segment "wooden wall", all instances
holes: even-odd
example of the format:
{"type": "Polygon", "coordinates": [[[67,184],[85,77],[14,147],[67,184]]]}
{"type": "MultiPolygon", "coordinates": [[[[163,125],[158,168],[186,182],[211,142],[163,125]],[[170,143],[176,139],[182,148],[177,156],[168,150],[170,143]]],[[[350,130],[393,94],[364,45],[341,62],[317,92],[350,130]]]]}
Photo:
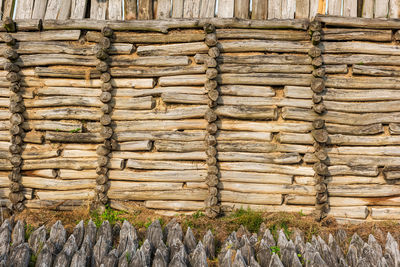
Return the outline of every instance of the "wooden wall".
{"type": "MultiPolygon", "coordinates": [[[[315,47],[321,48],[326,91],[322,95],[327,111],[320,118],[325,120],[329,138],[327,145],[328,187],[330,214],[342,220],[398,219],[400,215],[399,200],[399,137],[400,129],[398,96],[400,69],[398,46],[400,24],[396,20],[352,19],[320,16],[315,19],[322,23],[321,42],[313,45],[306,20],[267,21],[249,26],[246,21],[212,20],[216,27],[217,49],[211,52],[205,41],[205,33],[199,21],[188,21],[184,24],[139,24],[116,23],[107,25],[114,29],[108,62],[112,85],[111,116],[112,138],[118,142],[109,155],[108,181],[104,184],[98,180],[99,148],[104,139],[103,125],[108,125],[102,84],[106,78],[99,72],[98,44],[104,42],[101,22],[98,26],[43,23],[44,31],[37,31],[37,21],[24,21],[15,33],[0,32],[0,52],[8,56],[7,36],[11,35],[17,42],[12,48],[20,57],[14,62],[20,67],[22,103],[9,89],[12,70],[0,70],[0,195],[2,206],[9,204],[8,194],[18,186],[8,180],[11,169],[9,148],[16,123],[10,112],[23,114],[22,178],[20,182],[26,207],[68,209],[94,200],[97,191],[104,187],[112,206],[118,201],[132,201],[167,214],[190,212],[205,208],[204,201],[209,193],[206,178],[209,171],[209,146],[204,140],[210,130],[207,121],[209,98],[210,67],[218,70],[217,82],[219,95],[214,111],[217,115],[216,147],[219,173],[218,195],[221,207],[226,211],[244,206],[258,210],[312,213],[315,209],[316,195],[314,141],[311,133],[317,114],[312,111],[313,102],[311,86],[312,76],[322,76],[314,70],[315,47]]],[[[2,56],[0,67],[8,61],[2,56]]]]}
{"type": "Polygon", "coordinates": [[[212,17],[229,18],[233,17],[247,19],[282,19],[305,18],[314,18],[317,14],[340,15],[348,17],[383,18],[398,18],[399,6],[398,0],[344,0],[342,5],[342,0],[254,0],[250,4],[250,0],[218,0],[202,0],[119,0],[36,0],[1,0],[0,8],[3,12],[3,17],[15,15],[15,19],[55,19],[59,20],[89,18],[93,19],[126,20],[138,19],[142,20],[174,18],[205,18],[212,17]]]}

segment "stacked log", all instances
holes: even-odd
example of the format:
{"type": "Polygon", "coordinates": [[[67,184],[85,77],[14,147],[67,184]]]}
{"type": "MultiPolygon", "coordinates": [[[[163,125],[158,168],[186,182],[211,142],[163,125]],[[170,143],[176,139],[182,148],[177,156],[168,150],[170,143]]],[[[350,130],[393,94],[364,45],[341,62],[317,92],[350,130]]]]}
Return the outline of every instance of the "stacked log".
{"type": "Polygon", "coordinates": [[[214,24],[207,24],[204,26],[205,36],[205,43],[208,47],[208,56],[204,63],[207,68],[206,73],[206,80],[204,86],[207,99],[208,108],[205,113],[205,119],[207,122],[207,132],[205,136],[205,145],[207,157],[206,164],[207,162],[207,176],[205,181],[208,187],[208,195],[205,201],[206,213],[208,217],[214,218],[221,212],[220,201],[218,198],[219,168],[217,164],[218,153],[216,136],[218,131],[218,116],[216,112],[219,98],[218,83],[216,80],[218,74],[216,57],[217,59],[221,51],[217,46],[218,42],[214,24]]]}
{"type": "MultiPolygon", "coordinates": [[[[24,131],[22,127],[24,120],[23,113],[25,108],[21,94],[20,95],[21,86],[20,82],[21,78],[19,73],[20,69],[15,63],[19,56],[16,50],[16,41],[11,34],[6,34],[2,37],[8,47],[2,52],[7,61],[4,64],[4,70],[8,72],[6,76],[7,80],[10,82],[9,87],[10,92],[9,101],[10,99],[9,109],[11,113],[10,122],[10,128],[11,142],[9,147],[10,155],[9,159],[12,168],[8,177],[10,181],[9,186],[10,191],[9,196],[12,206],[11,205],[12,210],[21,211],[24,209],[24,199],[23,186],[21,180],[22,176],[21,173],[21,169],[23,162],[22,153],[23,147],[24,131]]],[[[9,29],[15,31],[14,26],[9,29]]],[[[14,22],[9,21],[13,26],[14,22]]]]}
{"type": "Polygon", "coordinates": [[[102,37],[99,41],[97,48],[96,56],[99,61],[96,70],[100,72],[100,79],[103,83],[101,87],[102,92],[99,97],[99,99],[103,104],[101,108],[102,114],[100,121],[100,134],[103,140],[103,144],[98,146],[96,150],[97,156],[98,156],[96,172],[97,175],[96,180],[97,185],[95,189],[96,193],[95,198],[95,205],[100,209],[104,210],[108,200],[107,192],[110,186],[108,174],[109,170],[108,165],[110,161],[111,151],[117,147],[117,142],[113,137],[113,129],[111,126],[112,121],[111,118],[112,108],[113,110],[112,101],[113,86],[111,81],[112,77],[109,71],[109,50],[111,46],[111,40],[113,36],[113,30],[105,26],[102,30],[102,37]]]}
{"type": "Polygon", "coordinates": [[[319,115],[312,123],[313,129],[311,133],[314,140],[313,144],[314,148],[314,155],[318,160],[314,163],[313,168],[315,172],[314,179],[315,177],[316,199],[316,220],[319,221],[326,217],[329,211],[327,184],[328,167],[326,163],[328,158],[325,146],[328,140],[328,133],[325,127],[325,121],[320,118],[326,111],[327,109],[324,103],[323,95],[325,90],[325,69],[323,66],[323,61],[321,55],[321,49],[319,46],[321,39],[321,23],[317,21],[312,21],[310,25],[309,29],[313,46],[309,51],[309,55],[312,59],[314,69],[313,72],[313,77],[311,84],[313,106],[312,107],[314,112],[319,115]]]}

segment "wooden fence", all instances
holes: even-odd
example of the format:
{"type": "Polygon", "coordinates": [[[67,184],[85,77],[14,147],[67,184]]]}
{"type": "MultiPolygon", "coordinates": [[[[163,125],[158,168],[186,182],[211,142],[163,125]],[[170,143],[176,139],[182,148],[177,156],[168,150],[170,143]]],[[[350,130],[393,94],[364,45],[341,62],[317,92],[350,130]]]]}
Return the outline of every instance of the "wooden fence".
{"type": "Polygon", "coordinates": [[[141,20],[175,18],[205,18],[212,17],[229,18],[233,17],[247,19],[278,19],[313,18],[317,14],[340,15],[352,17],[379,18],[398,18],[398,0],[128,0],[127,0],[1,0],[0,9],[4,17],[13,16],[17,19],[60,19],[58,20],[88,18],[100,20],[130,20],[137,19],[141,20]]]}

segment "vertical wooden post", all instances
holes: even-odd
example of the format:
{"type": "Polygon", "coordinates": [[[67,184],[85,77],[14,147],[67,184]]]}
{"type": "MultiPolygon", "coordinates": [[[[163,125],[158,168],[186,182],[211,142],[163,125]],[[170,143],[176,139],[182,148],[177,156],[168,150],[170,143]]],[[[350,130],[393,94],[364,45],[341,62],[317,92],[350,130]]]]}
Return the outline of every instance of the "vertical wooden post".
{"type": "Polygon", "coordinates": [[[203,0],[201,1],[200,12],[200,18],[210,18],[215,16],[216,0],[203,0]]]}
{"type": "MultiPolygon", "coordinates": [[[[300,0],[296,0],[296,10],[295,17],[298,18],[309,18],[310,4],[310,0],[300,0]]],[[[312,1],[314,0],[311,0],[312,1]]]]}
{"type": "Polygon", "coordinates": [[[149,20],[153,19],[153,5],[152,0],[139,0],[138,11],[138,19],[143,20],[149,20]]]}
{"type": "Polygon", "coordinates": [[[133,20],[137,18],[137,4],[136,0],[124,0],[124,10],[125,20],[133,20]]]}
{"type": "Polygon", "coordinates": [[[268,18],[268,0],[253,0],[252,3],[252,8],[251,19],[259,19],[264,20],[268,18]]]}
{"type": "Polygon", "coordinates": [[[249,11],[250,5],[250,1],[248,0],[235,0],[234,5],[234,16],[238,18],[244,19],[248,19],[249,17],[250,9],[249,11]]]}
{"type": "Polygon", "coordinates": [[[362,11],[362,17],[367,18],[373,18],[374,16],[374,0],[364,0],[362,11]]]}

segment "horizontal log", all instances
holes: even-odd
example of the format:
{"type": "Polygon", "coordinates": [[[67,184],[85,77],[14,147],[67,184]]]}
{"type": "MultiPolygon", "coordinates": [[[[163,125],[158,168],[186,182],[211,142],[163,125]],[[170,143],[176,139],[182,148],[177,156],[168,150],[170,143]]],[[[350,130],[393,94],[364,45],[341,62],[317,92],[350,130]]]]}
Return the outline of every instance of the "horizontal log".
{"type": "Polygon", "coordinates": [[[197,65],[193,66],[184,66],[164,67],[156,68],[158,67],[146,68],[137,68],[139,67],[131,68],[114,68],[116,67],[110,69],[110,73],[112,77],[155,77],[168,76],[181,75],[198,74],[202,74],[206,72],[206,66],[202,65],[197,65]]]}
{"type": "Polygon", "coordinates": [[[354,206],[350,207],[331,207],[329,211],[329,215],[336,217],[358,219],[366,219],[369,213],[368,208],[365,206],[354,206]]]}
{"type": "Polygon", "coordinates": [[[400,217],[400,210],[399,208],[389,207],[373,207],[371,210],[371,215],[372,219],[377,220],[398,220],[400,217]]]}
{"type": "Polygon", "coordinates": [[[344,207],[349,206],[398,206],[400,203],[400,198],[398,197],[386,197],[368,198],[346,197],[331,197],[329,198],[330,206],[344,207]]]}
{"type": "Polygon", "coordinates": [[[312,121],[318,117],[324,119],[326,122],[333,123],[352,125],[369,125],[377,123],[396,123],[400,122],[399,117],[400,112],[384,113],[373,113],[355,114],[340,112],[332,111],[328,112],[321,116],[317,114],[310,110],[300,108],[282,107],[282,117],[285,119],[301,120],[308,121],[312,121]]]}
{"type": "Polygon", "coordinates": [[[297,214],[300,212],[306,215],[308,215],[315,211],[315,210],[314,206],[301,205],[259,205],[242,203],[222,202],[221,203],[222,207],[226,207],[230,210],[245,209],[250,209],[254,211],[265,212],[274,212],[272,213],[281,212],[288,213],[288,212],[297,214]]]}
{"type": "Polygon", "coordinates": [[[98,148],[98,144],[88,144],[66,143],[67,144],[63,144],[63,146],[62,146],[64,150],[96,150],[98,148]]]}
{"type": "MultiPolygon", "coordinates": [[[[1,203],[3,203],[3,199],[7,199],[8,200],[9,195],[11,192],[12,191],[8,188],[0,188],[0,197],[2,198],[0,202],[1,203]]],[[[25,199],[30,200],[33,198],[33,190],[30,188],[23,188],[22,192],[25,198],[25,199]]]]}
{"type": "Polygon", "coordinates": [[[390,65],[399,66],[400,64],[398,61],[400,58],[400,56],[390,55],[380,55],[358,54],[323,54],[322,57],[323,62],[328,65],[333,64],[348,64],[371,65],[390,65]]]}
{"type": "Polygon", "coordinates": [[[274,173],[294,175],[301,175],[310,176],[314,175],[314,171],[311,167],[299,166],[291,166],[271,164],[262,163],[240,162],[220,162],[220,170],[252,172],[258,172],[263,173],[265,172],[270,173],[274,173]]]}
{"type": "Polygon", "coordinates": [[[374,186],[368,185],[328,185],[328,191],[330,196],[353,197],[387,197],[399,195],[400,190],[400,186],[396,185],[372,185],[374,186]]]}
{"type": "Polygon", "coordinates": [[[136,51],[139,56],[164,56],[169,55],[167,56],[177,55],[175,56],[182,55],[194,55],[197,53],[206,53],[208,50],[208,46],[203,42],[193,42],[191,43],[170,44],[160,45],[155,45],[139,46],[136,51]]]}
{"type": "MultiPolygon", "coordinates": [[[[313,103],[309,100],[302,100],[296,99],[294,102],[292,99],[282,98],[274,98],[268,97],[270,98],[262,97],[250,97],[228,96],[223,96],[218,99],[218,104],[224,105],[228,105],[259,106],[276,106],[280,107],[284,106],[303,107],[310,107],[313,103]]],[[[242,109],[246,109],[243,106],[242,109]]]]}
{"type": "Polygon", "coordinates": [[[311,75],[305,74],[273,74],[267,73],[269,74],[257,73],[252,73],[248,74],[220,74],[217,78],[218,83],[224,85],[230,84],[255,85],[292,85],[309,86],[311,83],[311,75]]]}
{"type": "Polygon", "coordinates": [[[221,152],[218,149],[218,162],[257,162],[263,163],[286,164],[293,164],[301,162],[301,156],[297,153],[257,153],[235,152],[221,152]]]}
{"type": "Polygon", "coordinates": [[[288,185],[266,184],[241,183],[223,182],[218,185],[219,189],[223,191],[226,190],[237,192],[247,193],[247,194],[251,193],[268,194],[288,194],[311,195],[315,195],[315,190],[313,186],[288,185]]]}
{"type": "Polygon", "coordinates": [[[357,28],[353,29],[343,28],[326,28],[322,30],[321,38],[322,40],[337,41],[341,40],[346,41],[352,41],[354,40],[365,41],[391,42],[392,38],[392,34],[391,30],[383,30],[363,29],[357,28]]]}
{"type": "Polygon", "coordinates": [[[86,204],[88,204],[89,203],[84,200],[79,200],[81,199],[73,200],[43,200],[36,199],[32,200],[26,201],[25,206],[30,209],[38,209],[43,210],[43,209],[67,211],[75,210],[77,207],[81,207],[86,204]]]}
{"type": "Polygon", "coordinates": [[[220,182],[238,182],[255,183],[278,184],[285,184],[290,185],[293,181],[293,175],[271,174],[251,172],[230,171],[220,170],[220,182]],[[244,176],[247,179],[243,179],[244,176]]]}
{"type": "Polygon", "coordinates": [[[182,119],[186,119],[203,118],[205,113],[207,109],[207,106],[203,105],[202,106],[190,107],[180,107],[162,110],[142,111],[117,110],[113,111],[112,118],[114,120],[124,120],[122,121],[131,120],[167,120],[182,119]]]}
{"type": "Polygon", "coordinates": [[[263,40],[252,40],[240,41],[222,40],[218,42],[217,46],[221,52],[229,53],[234,52],[277,52],[300,53],[307,53],[312,46],[311,42],[301,41],[285,41],[263,40]]]}
{"type": "Polygon", "coordinates": [[[155,101],[152,96],[146,96],[144,97],[129,98],[121,97],[114,98],[115,104],[114,108],[116,109],[131,110],[146,110],[153,109],[155,106],[155,101]]]}
{"type": "Polygon", "coordinates": [[[344,77],[339,77],[327,76],[325,84],[326,87],[342,88],[357,89],[400,89],[400,78],[376,77],[350,77],[352,78],[344,77]]]}
{"type": "Polygon", "coordinates": [[[151,120],[137,121],[133,124],[132,122],[127,122],[119,121],[115,122],[116,127],[115,128],[116,133],[127,131],[148,131],[146,130],[153,131],[160,131],[165,130],[163,131],[171,130],[169,131],[184,130],[195,130],[206,129],[207,123],[205,120],[195,119],[190,120],[151,120]]]}
{"type": "MultiPolygon", "coordinates": [[[[345,89],[341,89],[327,88],[322,95],[324,100],[333,101],[370,101],[393,100],[400,100],[400,97],[398,97],[398,90],[380,89],[358,90],[345,89]]],[[[294,98],[311,99],[313,93],[309,87],[285,86],[284,91],[285,97],[294,98]]]]}
{"type": "Polygon", "coordinates": [[[24,103],[27,108],[31,108],[33,107],[37,108],[42,107],[51,107],[68,106],[72,106],[95,107],[101,107],[103,103],[96,97],[73,96],[63,97],[62,98],[58,96],[52,96],[48,97],[42,97],[35,99],[28,99],[24,101],[24,103]]]}
{"type": "Polygon", "coordinates": [[[128,181],[149,182],[203,182],[208,173],[204,170],[183,170],[173,171],[175,170],[167,171],[159,170],[155,171],[139,170],[125,170],[121,171],[111,170],[109,172],[109,179],[112,180],[128,181]]]}
{"type": "Polygon", "coordinates": [[[187,152],[183,153],[165,152],[155,152],[151,153],[135,152],[113,151],[111,155],[113,158],[117,158],[137,160],[178,160],[191,161],[200,160],[198,161],[206,160],[207,156],[203,149],[203,151],[187,152]]]}
{"type": "Polygon", "coordinates": [[[155,149],[160,152],[186,152],[201,151],[205,151],[206,148],[204,143],[201,141],[183,142],[175,141],[155,140],[154,145],[155,149]]]}
{"type": "Polygon", "coordinates": [[[58,178],[61,179],[65,180],[76,179],[95,179],[99,176],[98,175],[95,170],[79,170],[63,169],[59,169],[57,173],[58,178]]]}
{"type": "Polygon", "coordinates": [[[23,142],[26,143],[31,143],[42,144],[44,140],[44,133],[40,132],[36,132],[33,131],[26,133],[24,137],[23,138],[23,142]]]}
{"type": "Polygon", "coordinates": [[[72,96],[91,97],[98,97],[101,95],[102,91],[99,89],[84,88],[74,87],[42,87],[37,89],[35,92],[37,96],[72,96]]]}
{"type": "Polygon", "coordinates": [[[62,132],[58,132],[46,131],[45,139],[48,141],[54,142],[71,143],[99,143],[103,141],[104,141],[104,139],[100,134],[96,133],[78,133],[62,132]]]}
{"type": "Polygon", "coordinates": [[[92,108],[70,107],[63,107],[58,109],[46,108],[35,108],[27,109],[24,114],[24,117],[29,120],[38,120],[45,119],[54,120],[63,120],[67,119],[76,120],[99,120],[102,114],[101,110],[97,108],[92,108]]]}
{"type": "Polygon", "coordinates": [[[329,184],[334,185],[342,185],[361,184],[386,184],[386,182],[384,178],[380,177],[374,177],[354,176],[332,176],[328,177],[329,184]]]}
{"type": "MultiPolygon", "coordinates": [[[[346,165],[351,166],[368,165],[372,166],[376,165],[381,166],[393,165],[398,166],[400,165],[400,161],[399,157],[395,156],[386,156],[364,155],[359,155],[356,157],[353,155],[335,154],[329,153],[328,156],[327,163],[330,165],[346,165]]],[[[312,153],[307,153],[304,157],[304,161],[308,163],[314,163],[319,161],[312,153]]]]}
{"type": "MultiPolygon", "coordinates": [[[[218,141],[224,141],[239,140],[260,141],[266,142],[271,141],[272,141],[272,133],[268,132],[256,132],[236,131],[218,131],[215,136],[217,137],[218,141]]],[[[265,147],[266,146],[268,144],[264,143],[265,147]]]]}
{"type": "Polygon", "coordinates": [[[0,170],[3,171],[8,171],[12,169],[12,166],[9,159],[0,159],[0,170]]]}
{"type": "Polygon", "coordinates": [[[396,77],[400,76],[400,69],[399,67],[389,66],[370,66],[358,65],[354,65],[353,68],[353,74],[359,75],[374,76],[392,77],[396,77]]]}
{"type": "Polygon", "coordinates": [[[87,190],[80,190],[62,191],[58,191],[56,192],[52,191],[48,191],[36,190],[36,194],[39,200],[43,201],[44,200],[49,200],[53,201],[58,200],[89,200],[94,198],[95,194],[94,190],[90,190],[86,189],[87,190]]]}
{"type": "Polygon", "coordinates": [[[158,87],[151,89],[146,89],[142,90],[125,88],[118,88],[114,90],[111,93],[116,97],[133,97],[154,96],[161,96],[162,93],[183,94],[196,95],[204,95],[206,90],[202,87],[194,86],[179,86],[177,87],[158,87]]]}
{"type": "Polygon", "coordinates": [[[264,194],[252,193],[250,194],[246,193],[242,193],[225,190],[221,190],[223,191],[220,191],[220,200],[223,201],[236,203],[237,202],[241,203],[254,204],[269,205],[281,205],[282,203],[282,195],[278,194],[264,194]]]}
{"type": "MultiPolygon", "coordinates": [[[[216,59],[219,64],[282,64],[307,65],[311,64],[311,58],[307,55],[279,55],[273,54],[269,55],[260,54],[262,55],[241,55],[233,56],[225,53],[216,59]]],[[[202,62],[197,62],[200,63],[202,62]]]]}
{"type": "MultiPolygon", "coordinates": [[[[19,94],[25,99],[32,99],[34,96],[34,90],[36,90],[36,88],[20,88],[19,94]]],[[[0,97],[8,97],[12,94],[11,93],[9,89],[9,88],[0,88],[0,97]]],[[[3,65],[1,65],[0,67],[1,69],[3,65]]],[[[0,60],[1,62],[1,58],[0,60]]]]}
{"type": "Polygon", "coordinates": [[[221,64],[217,66],[220,73],[255,73],[253,72],[262,73],[312,73],[313,69],[311,65],[294,65],[262,64],[257,65],[241,64],[221,64]]]}
{"type": "Polygon", "coordinates": [[[384,132],[383,124],[377,123],[373,124],[364,126],[351,126],[347,125],[331,124],[326,124],[326,130],[331,134],[337,134],[356,135],[362,135],[360,136],[368,135],[372,135],[382,133],[384,132]]]}
{"type": "Polygon", "coordinates": [[[23,159],[32,159],[59,157],[61,151],[59,148],[48,145],[34,145],[28,144],[23,146],[22,150],[22,154],[21,154],[23,159]]]}
{"type": "Polygon", "coordinates": [[[83,126],[81,122],[66,122],[47,120],[30,120],[23,122],[22,127],[26,130],[46,131],[67,132],[73,131],[77,131],[77,129],[80,129],[80,132],[83,128],[83,126]]]}
{"type": "Polygon", "coordinates": [[[269,122],[262,122],[244,121],[222,120],[217,121],[218,129],[230,131],[239,131],[262,132],[298,132],[302,133],[312,131],[312,125],[307,123],[303,123],[301,124],[297,123],[285,122],[280,122],[278,123],[273,121],[269,122]]]}
{"type": "Polygon", "coordinates": [[[275,91],[269,86],[253,86],[233,85],[224,85],[219,87],[220,91],[223,96],[227,95],[238,96],[251,96],[270,97],[275,96],[275,91]]]}
{"type": "MultiPolygon", "coordinates": [[[[0,141],[9,141],[11,140],[11,136],[9,132],[10,131],[6,131],[2,130],[4,131],[0,131],[0,141]]],[[[5,130],[7,130],[6,128],[5,130]]]]}
{"type": "Polygon", "coordinates": [[[24,171],[24,175],[32,177],[37,177],[52,178],[56,178],[58,174],[58,173],[56,170],[52,169],[43,169],[39,170],[36,170],[24,171]]]}
{"type": "Polygon", "coordinates": [[[204,85],[207,79],[206,79],[205,75],[177,75],[179,76],[174,76],[160,77],[159,80],[159,85],[162,86],[177,86],[184,85],[182,86],[195,85],[204,85]]]}
{"type": "Polygon", "coordinates": [[[363,42],[322,42],[322,52],[327,54],[330,53],[360,53],[364,54],[383,55],[400,55],[400,53],[395,45],[383,44],[363,42]]]}
{"type": "Polygon", "coordinates": [[[4,109],[0,110],[0,120],[9,120],[9,119],[11,115],[10,111],[7,109],[4,109]]]}
{"type": "Polygon", "coordinates": [[[134,182],[118,181],[114,181],[110,183],[110,189],[108,190],[119,191],[135,192],[140,191],[158,191],[175,190],[178,188],[182,188],[183,184],[184,183],[168,182],[134,182]]]}
{"type": "MultiPolygon", "coordinates": [[[[16,23],[16,27],[18,31],[36,31],[40,30],[40,28],[41,20],[37,19],[16,19],[14,22],[16,23]]],[[[0,31],[4,32],[7,31],[3,24],[0,28],[0,31]]]]}
{"type": "Polygon", "coordinates": [[[195,141],[204,140],[205,135],[205,131],[187,131],[183,132],[177,131],[149,131],[143,131],[125,132],[127,131],[113,133],[117,141],[126,141],[147,140],[160,140],[183,141],[195,141]]]}
{"type": "Polygon", "coordinates": [[[376,177],[379,173],[379,171],[377,166],[351,166],[341,165],[338,165],[334,166],[329,166],[328,168],[330,175],[352,175],[359,176],[376,177]]]}
{"type": "Polygon", "coordinates": [[[50,169],[59,168],[61,168],[79,170],[90,169],[94,169],[97,165],[97,159],[73,159],[75,160],[56,158],[58,159],[26,160],[25,159],[22,169],[25,170],[50,169]]]}
{"type": "MultiPolygon", "coordinates": [[[[43,31],[29,32],[25,32],[21,31],[13,33],[9,33],[13,38],[19,42],[32,42],[55,41],[76,41],[79,39],[80,35],[80,30],[58,30],[56,31],[43,31]]],[[[0,42],[4,42],[4,34],[0,34],[0,42]]]]}
{"type": "MultiPolygon", "coordinates": [[[[179,31],[170,31],[166,34],[160,33],[147,32],[143,33],[135,32],[114,32],[113,38],[115,42],[140,44],[145,43],[184,43],[189,42],[204,41],[204,34],[202,31],[184,30],[179,31]]],[[[92,42],[99,42],[103,35],[99,32],[92,31],[88,31],[85,36],[86,40],[92,42]]]]}
{"type": "Polygon", "coordinates": [[[177,161],[143,160],[138,160],[128,159],[126,167],[134,169],[163,170],[199,170],[206,169],[206,166],[204,162],[187,162],[177,161]]]}
{"type": "Polygon", "coordinates": [[[153,143],[149,140],[145,140],[143,141],[135,141],[118,143],[118,146],[116,150],[125,151],[149,151],[152,149],[153,145],[153,143]]]}
{"type": "Polygon", "coordinates": [[[351,154],[352,155],[367,155],[388,156],[398,156],[400,155],[399,146],[378,146],[374,147],[370,146],[365,147],[363,146],[339,146],[337,147],[330,148],[329,147],[328,152],[332,154],[345,155],[351,154]]]}
{"type": "Polygon", "coordinates": [[[251,39],[272,40],[276,40],[305,41],[310,39],[310,37],[306,31],[280,30],[268,30],[246,29],[217,29],[216,32],[218,40],[221,39],[251,39]]]}
{"type": "Polygon", "coordinates": [[[168,201],[147,200],[144,204],[146,208],[160,210],[160,209],[164,210],[185,211],[190,210],[188,211],[193,211],[200,210],[204,209],[204,202],[194,201],[168,201]]]}
{"type": "Polygon", "coordinates": [[[57,179],[53,179],[41,178],[35,177],[23,176],[21,181],[23,186],[27,188],[45,189],[52,190],[70,190],[89,189],[94,188],[97,182],[93,179],[89,179],[69,180],[68,181],[57,179]]]}
{"type": "Polygon", "coordinates": [[[400,123],[389,123],[389,132],[392,134],[400,134],[400,123]]]}
{"type": "Polygon", "coordinates": [[[68,158],[83,158],[81,157],[89,158],[93,158],[97,157],[97,155],[96,151],[92,150],[72,150],[64,149],[62,153],[62,157],[67,159],[68,158]]]}
{"type": "Polygon", "coordinates": [[[285,200],[286,204],[295,205],[315,205],[316,200],[315,196],[306,196],[300,195],[290,194],[286,196],[285,200]]]}
{"type": "Polygon", "coordinates": [[[34,71],[36,76],[41,77],[51,77],[60,78],[60,77],[80,79],[89,79],[100,78],[101,73],[94,68],[82,68],[78,69],[74,67],[70,67],[67,65],[68,66],[63,66],[63,68],[59,68],[59,66],[55,67],[36,67],[34,71]]]}
{"type": "Polygon", "coordinates": [[[338,27],[350,27],[359,28],[382,29],[400,29],[400,23],[395,19],[386,19],[382,18],[378,19],[366,18],[351,17],[331,16],[321,15],[317,15],[315,20],[322,22],[326,25],[338,27]]]}
{"type": "Polygon", "coordinates": [[[179,190],[171,191],[172,190],[165,191],[138,191],[133,193],[126,191],[120,191],[108,190],[108,196],[110,199],[127,200],[176,200],[181,201],[183,200],[188,201],[192,200],[193,201],[204,201],[208,194],[207,190],[199,189],[183,189],[179,190]]]}
{"type": "Polygon", "coordinates": [[[2,172],[1,176],[2,175],[1,177],[0,175],[0,187],[6,187],[4,188],[8,187],[10,182],[7,176],[7,172],[2,172]]]}
{"type": "MultiPolygon", "coordinates": [[[[157,56],[135,57],[130,56],[126,55],[115,55],[110,57],[112,61],[109,63],[111,67],[137,66],[144,67],[163,67],[184,66],[188,65],[192,62],[188,56],[177,55],[173,56],[163,56],[159,55],[157,56]]],[[[129,34],[133,34],[132,32],[129,34]]],[[[144,33],[147,34],[149,33],[144,33]]]]}

